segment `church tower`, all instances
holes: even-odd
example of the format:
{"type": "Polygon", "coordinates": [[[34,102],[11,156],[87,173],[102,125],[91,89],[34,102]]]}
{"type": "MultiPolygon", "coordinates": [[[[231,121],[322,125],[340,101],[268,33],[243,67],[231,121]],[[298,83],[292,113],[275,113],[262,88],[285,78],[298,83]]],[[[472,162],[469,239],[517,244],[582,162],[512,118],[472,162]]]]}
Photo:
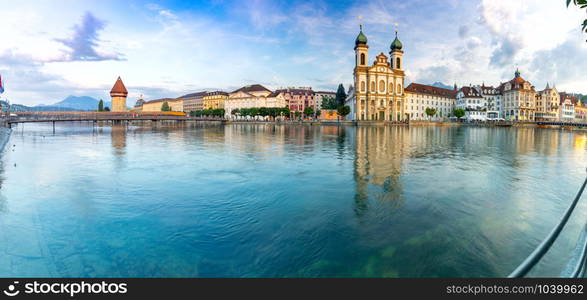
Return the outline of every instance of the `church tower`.
{"type": "Polygon", "coordinates": [[[402,44],[399,40],[397,36],[397,31],[395,31],[395,38],[390,47],[390,57],[391,65],[392,69],[401,70],[402,70],[403,66],[403,53],[402,49],[403,45],[402,44]]]}
{"type": "Polygon", "coordinates": [[[111,98],[112,112],[126,112],[126,100],[128,92],[119,76],[110,92],[111,98]]]}

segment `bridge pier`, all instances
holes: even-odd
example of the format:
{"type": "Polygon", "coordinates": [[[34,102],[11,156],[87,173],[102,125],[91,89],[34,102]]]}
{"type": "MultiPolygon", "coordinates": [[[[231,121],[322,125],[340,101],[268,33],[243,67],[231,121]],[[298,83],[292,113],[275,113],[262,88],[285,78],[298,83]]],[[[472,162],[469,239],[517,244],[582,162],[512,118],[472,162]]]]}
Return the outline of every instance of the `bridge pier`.
{"type": "Polygon", "coordinates": [[[52,122],[53,134],[55,134],[55,121],[52,122]]]}

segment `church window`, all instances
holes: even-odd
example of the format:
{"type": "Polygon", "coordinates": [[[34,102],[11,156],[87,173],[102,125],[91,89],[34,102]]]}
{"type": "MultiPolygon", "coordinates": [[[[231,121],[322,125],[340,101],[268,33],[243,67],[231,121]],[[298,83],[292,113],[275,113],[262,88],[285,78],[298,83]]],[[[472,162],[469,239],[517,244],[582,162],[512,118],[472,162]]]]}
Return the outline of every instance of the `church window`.
{"type": "Polygon", "coordinates": [[[371,83],[371,92],[375,92],[376,88],[375,90],[375,83],[373,80],[371,83]]]}
{"type": "Polygon", "coordinates": [[[379,90],[382,94],[385,90],[385,83],[382,79],[379,84],[379,90]]]}
{"type": "Polygon", "coordinates": [[[396,58],[396,67],[397,69],[401,69],[400,58],[398,58],[400,57],[396,58]]]}
{"type": "Polygon", "coordinates": [[[365,54],[363,53],[361,53],[360,58],[360,63],[361,65],[365,65],[365,54]]]}
{"type": "Polygon", "coordinates": [[[390,83],[389,86],[389,91],[387,92],[392,93],[393,93],[393,83],[390,83]]]}
{"type": "Polygon", "coordinates": [[[366,85],[364,81],[361,81],[361,91],[363,91],[364,92],[366,88],[366,85]]]}

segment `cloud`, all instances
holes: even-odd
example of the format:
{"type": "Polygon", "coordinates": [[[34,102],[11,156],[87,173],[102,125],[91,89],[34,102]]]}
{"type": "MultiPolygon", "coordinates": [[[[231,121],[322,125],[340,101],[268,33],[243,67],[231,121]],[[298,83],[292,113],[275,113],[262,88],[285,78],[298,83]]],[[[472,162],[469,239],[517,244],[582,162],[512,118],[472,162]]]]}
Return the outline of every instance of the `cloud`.
{"type": "Polygon", "coordinates": [[[93,61],[116,60],[125,60],[119,53],[109,53],[98,50],[99,38],[99,31],[103,30],[105,26],[105,22],[97,18],[91,12],[87,12],[82,18],[81,23],[74,26],[73,29],[74,31],[71,37],[63,39],[56,39],[56,41],[60,42],[69,49],[69,51],[65,51],[64,56],[59,60],[64,61],[93,61]]]}

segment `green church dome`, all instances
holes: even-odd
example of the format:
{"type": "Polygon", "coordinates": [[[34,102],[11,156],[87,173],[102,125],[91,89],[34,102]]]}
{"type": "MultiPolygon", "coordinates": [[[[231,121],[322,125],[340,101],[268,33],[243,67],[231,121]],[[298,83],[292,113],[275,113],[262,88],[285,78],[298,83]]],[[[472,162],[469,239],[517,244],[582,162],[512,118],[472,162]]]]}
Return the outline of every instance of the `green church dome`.
{"type": "Polygon", "coordinates": [[[362,29],[362,24],[360,27],[360,32],[356,39],[355,44],[357,45],[361,44],[366,45],[367,43],[367,37],[363,34],[362,29]]]}
{"type": "Polygon", "coordinates": [[[396,34],[395,38],[390,47],[392,51],[395,50],[401,50],[403,46],[399,39],[398,39],[397,35],[397,31],[394,33],[396,34]]]}

